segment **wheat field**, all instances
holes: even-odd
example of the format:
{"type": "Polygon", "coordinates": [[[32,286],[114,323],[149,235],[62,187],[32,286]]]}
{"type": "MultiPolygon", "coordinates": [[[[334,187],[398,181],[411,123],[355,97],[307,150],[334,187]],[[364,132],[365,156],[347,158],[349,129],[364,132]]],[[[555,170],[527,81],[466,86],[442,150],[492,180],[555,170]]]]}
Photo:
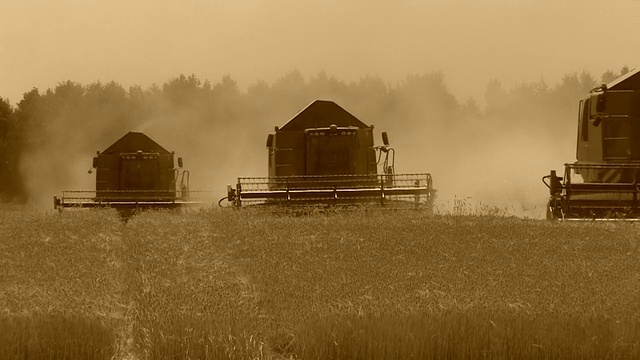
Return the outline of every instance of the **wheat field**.
{"type": "Polygon", "coordinates": [[[409,211],[371,211],[329,212],[300,215],[212,209],[187,212],[145,212],[125,222],[112,210],[72,211],[49,213],[2,209],[0,231],[0,357],[4,359],[404,359],[531,359],[640,359],[640,227],[633,223],[558,223],[503,216],[463,215],[431,215],[409,211]]]}

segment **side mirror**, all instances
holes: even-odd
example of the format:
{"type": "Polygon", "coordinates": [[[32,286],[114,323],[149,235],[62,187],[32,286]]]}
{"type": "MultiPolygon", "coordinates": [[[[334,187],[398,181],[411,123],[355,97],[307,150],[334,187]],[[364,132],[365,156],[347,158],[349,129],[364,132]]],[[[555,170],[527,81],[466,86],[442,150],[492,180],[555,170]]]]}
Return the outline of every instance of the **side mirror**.
{"type": "Polygon", "coordinates": [[[273,134],[269,134],[267,138],[266,145],[267,148],[271,148],[273,145],[274,136],[273,134]]]}
{"type": "Polygon", "coordinates": [[[602,113],[606,111],[606,97],[604,93],[603,94],[599,94],[597,97],[596,107],[596,111],[598,114],[602,113]]]}
{"type": "Polygon", "coordinates": [[[382,132],[382,137],[383,143],[385,146],[389,146],[389,142],[388,135],[386,132],[382,132]]]}
{"type": "Polygon", "coordinates": [[[593,122],[593,126],[598,127],[602,120],[602,119],[599,115],[598,118],[597,116],[593,122]]]}
{"type": "Polygon", "coordinates": [[[178,157],[178,166],[179,168],[183,168],[183,161],[182,157],[178,157]]]}
{"type": "Polygon", "coordinates": [[[96,157],[94,157],[92,163],[92,168],[97,168],[98,160],[98,158],[96,157]]]}

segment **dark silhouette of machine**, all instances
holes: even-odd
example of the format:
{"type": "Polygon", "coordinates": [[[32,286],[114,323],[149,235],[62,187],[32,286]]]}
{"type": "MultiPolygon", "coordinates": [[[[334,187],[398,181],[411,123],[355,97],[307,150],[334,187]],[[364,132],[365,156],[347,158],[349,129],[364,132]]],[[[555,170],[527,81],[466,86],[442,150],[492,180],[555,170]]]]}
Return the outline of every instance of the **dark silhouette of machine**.
{"type": "Polygon", "coordinates": [[[576,163],[565,164],[564,176],[559,176],[554,169],[548,175],[543,177],[543,181],[550,191],[547,213],[547,219],[599,219],[640,218],[640,203],[638,198],[640,194],[640,69],[629,72],[609,83],[593,89],[587,97],[579,102],[576,163]]]}
{"type": "Polygon", "coordinates": [[[316,100],[306,107],[283,126],[275,128],[275,132],[268,135],[266,145],[268,152],[268,177],[239,177],[235,188],[228,184],[226,199],[236,208],[250,204],[273,205],[353,205],[372,204],[386,206],[418,207],[431,209],[435,195],[431,175],[427,173],[413,174],[395,174],[395,150],[390,147],[387,134],[382,132],[383,146],[374,146],[373,127],[367,125],[332,101],[316,100]]]}
{"type": "Polygon", "coordinates": [[[63,191],[61,197],[54,196],[54,208],[60,209],[72,207],[77,208],[108,207],[116,208],[122,213],[127,213],[142,209],[155,208],[171,208],[201,203],[193,199],[189,187],[189,171],[184,169],[182,157],[177,158],[177,167],[174,161],[174,153],[168,151],[144,134],[139,132],[129,132],[94,158],[90,174],[95,170],[96,174],[96,183],[95,190],[88,190],[84,191],[72,190],[63,191]]]}

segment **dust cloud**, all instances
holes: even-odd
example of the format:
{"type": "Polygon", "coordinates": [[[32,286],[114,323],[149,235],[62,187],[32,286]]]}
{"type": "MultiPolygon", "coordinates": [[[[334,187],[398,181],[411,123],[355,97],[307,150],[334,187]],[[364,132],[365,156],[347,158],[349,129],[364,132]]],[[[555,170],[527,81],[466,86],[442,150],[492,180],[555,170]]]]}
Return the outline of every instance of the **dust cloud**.
{"type": "MultiPolygon", "coordinates": [[[[519,133],[497,133],[492,136],[478,135],[479,139],[460,139],[461,144],[439,144],[444,151],[437,151],[430,157],[432,161],[431,166],[425,163],[432,173],[435,186],[438,191],[438,209],[445,213],[470,213],[487,214],[493,211],[502,214],[535,218],[541,218],[545,216],[546,203],[549,197],[548,190],[541,181],[541,177],[549,173],[550,168],[562,171],[562,163],[574,161],[574,154],[562,144],[547,140],[543,137],[533,137],[529,134],[519,133]]],[[[568,144],[573,136],[567,136],[568,144]]]]}
{"type": "Polygon", "coordinates": [[[452,213],[481,214],[496,213],[533,218],[544,218],[549,192],[540,179],[552,169],[562,172],[564,163],[575,161],[575,120],[572,110],[577,107],[578,97],[561,106],[551,102],[532,112],[530,108],[535,101],[533,95],[528,99],[517,96],[500,100],[514,109],[492,114],[490,109],[478,112],[465,112],[462,103],[453,110],[448,107],[447,101],[434,101],[424,105],[426,100],[411,102],[414,111],[405,111],[406,120],[387,124],[387,130],[396,151],[396,172],[431,172],[437,193],[436,208],[440,213],[452,213]]]}
{"type": "Polygon", "coordinates": [[[231,183],[234,187],[238,176],[266,176],[267,160],[266,151],[256,144],[262,144],[266,138],[257,140],[250,134],[257,129],[250,131],[232,123],[213,126],[199,120],[201,114],[194,114],[189,111],[181,111],[180,113],[162,117],[152,118],[131,130],[143,132],[170,151],[174,151],[176,157],[182,157],[184,162],[184,169],[189,172],[190,190],[195,191],[194,196],[198,196],[202,200],[209,201],[213,204],[226,195],[226,185],[231,183]]]}
{"type": "Polygon", "coordinates": [[[227,76],[215,84],[182,75],[166,81],[162,86],[145,89],[134,87],[127,90],[113,81],[107,84],[96,83],[85,85],[69,81],[42,92],[34,90],[25,96],[25,144],[20,163],[21,176],[31,205],[45,209],[52,206],[52,197],[66,190],[90,191],[95,189],[95,172],[89,173],[96,151],[103,151],[127,133],[131,131],[144,133],[164,148],[175,153],[176,165],[178,156],[183,158],[185,168],[189,173],[190,190],[199,192],[193,195],[213,204],[226,195],[226,184],[235,184],[238,176],[267,176],[267,154],[264,146],[267,133],[285,120],[282,114],[294,114],[299,110],[280,102],[269,105],[274,110],[258,116],[249,109],[258,106],[246,99],[247,95],[240,93],[235,82],[227,76]]]}
{"type": "Polygon", "coordinates": [[[23,184],[28,196],[29,203],[31,207],[44,209],[53,208],[53,195],[60,195],[63,190],[79,189],[84,190],[95,190],[95,177],[88,174],[92,164],[91,159],[96,152],[85,153],[82,145],[89,140],[84,129],[79,129],[64,119],[53,115],[40,121],[39,126],[28,129],[28,136],[25,148],[20,156],[20,171],[23,184]]]}
{"type": "MultiPolygon", "coordinates": [[[[374,134],[376,143],[381,144],[381,132],[386,131],[396,152],[396,173],[431,172],[438,193],[437,206],[444,213],[463,210],[472,213],[484,207],[499,209],[505,214],[538,218],[543,216],[548,194],[540,179],[552,169],[562,170],[562,163],[574,161],[575,123],[572,113],[581,91],[573,91],[576,98],[565,102],[554,99],[567,92],[559,85],[552,90],[545,90],[546,102],[538,105],[541,94],[526,89],[501,90],[502,97],[488,99],[486,109],[481,109],[472,101],[460,102],[447,87],[446,75],[440,72],[407,76],[402,82],[390,83],[375,77],[365,77],[356,82],[348,83],[322,73],[307,78],[295,71],[284,75],[272,85],[258,80],[244,93],[233,79],[225,77],[217,83],[202,82],[194,76],[172,78],[160,87],[125,89],[116,83],[83,85],[71,82],[64,83],[39,95],[39,112],[29,130],[29,145],[22,157],[21,171],[31,203],[49,207],[52,195],[59,195],[61,190],[94,190],[95,174],[88,174],[94,152],[104,150],[129,131],[143,132],[168,150],[183,158],[190,175],[190,190],[206,191],[205,198],[213,204],[226,195],[226,184],[234,184],[239,176],[267,176],[267,152],[264,141],[275,125],[281,126],[315,99],[333,100],[364,122],[375,126],[374,134]]],[[[574,75],[564,82],[571,83],[574,75]]]]}

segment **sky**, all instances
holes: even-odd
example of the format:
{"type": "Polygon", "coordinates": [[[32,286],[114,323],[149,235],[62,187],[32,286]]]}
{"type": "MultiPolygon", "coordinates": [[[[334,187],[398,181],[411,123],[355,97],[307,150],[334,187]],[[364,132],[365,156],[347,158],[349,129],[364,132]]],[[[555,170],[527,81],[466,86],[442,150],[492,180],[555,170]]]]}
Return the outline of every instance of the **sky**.
{"type": "Polygon", "coordinates": [[[160,84],[181,74],[197,76],[215,83],[228,74],[244,89],[258,80],[272,82],[295,69],[308,78],[322,72],[345,81],[355,81],[371,74],[393,83],[408,75],[441,71],[452,92],[462,101],[470,97],[482,104],[484,91],[489,80],[496,79],[508,87],[519,83],[542,80],[554,85],[564,74],[586,70],[597,76],[608,70],[619,71],[624,65],[634,69],[640,62],[640,47],[634,46],[632,39],[640,25],[640,0],[327,0],[319,1],[290,0],[0,0],[0,96],[15,104],[33,87],[44,90],[68,79],[83,84],[114,81],[124,86],[160,84]]]}

